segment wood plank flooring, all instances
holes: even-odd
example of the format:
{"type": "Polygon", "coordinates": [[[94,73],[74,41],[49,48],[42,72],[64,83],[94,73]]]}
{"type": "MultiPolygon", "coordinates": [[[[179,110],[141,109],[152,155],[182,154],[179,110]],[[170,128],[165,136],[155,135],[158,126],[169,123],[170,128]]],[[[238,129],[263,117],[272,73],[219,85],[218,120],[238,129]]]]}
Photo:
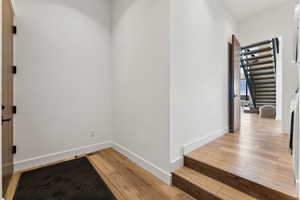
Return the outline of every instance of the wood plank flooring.
{"type": "Polygon", "coordinates": [[[228,134],[190,153],[185,156],[185,165],[193,169],[212,177],[217,178],[221,181],[234,187],[237,187],[244,192],[252,194],[261,193],[267,199],[274,199],[284,197],[287,199],[295,199],[290,197],[297,197],[292,160],[288,147],[289,138],[288,134],[281,134],[280,125],[279,121],[264,119],[258,119],[258,114],[242,114],[242,126],[240,132],[233,134],[228,134]]]}
{"type": "Polygon", "coordinates": [[[162,182],[148,172],[143,169],[139,167],[129,160],[124,156],[116,151],[112,149],[107,149],[100,152],[89,157],[89,159],[94,165],[103,179],[109,183],[110,188],[114,188],[114,190],[118,191],[120,195],[119,199],[130,200],[192,200],[194,199],[183,192],[174,187],[168,185],[162,182]]]}
{"type": "MultiPolygon", "coordinates": [[[[91,154],[87,155],[87,157],[98,173],[102,178],[114,194],[118,200],[194,200],[194,199],[180,190],[175,187],[167,185],[158,179],[148,172],[138,166],[129,160],[124,156],[116,151],[112,149],[107,149],[91,154]]],[[[22,172],[35,169],[40,167],[36,167],[20,172],[16,172],[13,177],[10,183],[8,191],[5,196],[7,200],[12,200],[16,189],[19,178],[22,172]]],[[[54,163],[48,164],[51,165],[66,161],[71,159],[65,159],[67,160],[59,161],[54,163]]],[[[39,166],[42,167],[49,165],[39,166]]]]}

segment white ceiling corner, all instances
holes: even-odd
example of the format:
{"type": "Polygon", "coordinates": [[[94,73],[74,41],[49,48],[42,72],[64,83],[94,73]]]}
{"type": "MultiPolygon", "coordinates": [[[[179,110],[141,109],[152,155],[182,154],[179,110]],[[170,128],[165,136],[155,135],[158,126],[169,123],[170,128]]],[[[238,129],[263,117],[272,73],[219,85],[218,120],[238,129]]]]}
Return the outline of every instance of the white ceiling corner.
{"type": "Polygon", "coordinates": [[[257,13],[269,8],[274,7],[278,5],[291,2],[293,0],[224,0],[227,7],[229,11],[237,21],[241,21],[246,18],[256,14],[257,13]]]}

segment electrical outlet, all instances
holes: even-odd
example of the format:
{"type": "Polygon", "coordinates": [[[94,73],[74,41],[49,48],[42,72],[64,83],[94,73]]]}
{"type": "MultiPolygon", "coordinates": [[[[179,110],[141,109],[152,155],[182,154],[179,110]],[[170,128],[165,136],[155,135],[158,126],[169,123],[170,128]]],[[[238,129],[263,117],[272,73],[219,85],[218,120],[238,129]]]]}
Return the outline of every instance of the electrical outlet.
{"type": "Polygon", "coordinates": [[[91,138],[95,137],[95,132],[93,131],[90,132],[90,136],[91,138]]]}

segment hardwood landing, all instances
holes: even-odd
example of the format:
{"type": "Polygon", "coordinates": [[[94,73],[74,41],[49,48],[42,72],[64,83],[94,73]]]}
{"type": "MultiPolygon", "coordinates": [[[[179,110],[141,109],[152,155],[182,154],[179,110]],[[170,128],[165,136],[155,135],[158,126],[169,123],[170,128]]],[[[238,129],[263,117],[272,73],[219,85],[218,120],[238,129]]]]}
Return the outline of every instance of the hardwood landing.
{"type": "MultiPolygon", "coordinates": [[[[184,166],[197,172],[214,179],[220,182],[258,199],[275,200],[293,200],[297,199],[296,184],[295,184],[292,160],[288,147],[289,135],[280,133],[280,125],[278,121],[266,119],[258,119],[258,115],[254,114],[242,114],[242,126],[240,132],[233,134],[228,134],[188,154],[184,158],[184,166]]],[[[178,170],[174,174],[178,174],[178,170]]]]}

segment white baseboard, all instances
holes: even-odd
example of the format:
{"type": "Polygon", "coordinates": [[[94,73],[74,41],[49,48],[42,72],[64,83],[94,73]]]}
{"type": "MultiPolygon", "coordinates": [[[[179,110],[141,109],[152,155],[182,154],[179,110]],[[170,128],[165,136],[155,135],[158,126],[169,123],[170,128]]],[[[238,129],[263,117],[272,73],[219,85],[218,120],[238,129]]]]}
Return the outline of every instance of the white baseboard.
{"type": "Polygon", "coordinates": [[[134,153],[122,146],[118,144],[111,141],[107,141],[109,142],[95,144],[81,147],[72,149],[65,151],[55,153],[41,156],[14,162],[14,170],[17,171],[30,168],[35,167],[46,164],[73,157],[79,155],[86,154],[101,150],[107,148],[113,147],[113,148],[127,157],[132,161],[152,174],[167,184],[171,184],[171,174],[163,170],[156,166],[152,163],[146,160],[140,156],[134,153]]]}
{"type": "Polygon", "coordinates": [[[112,147],[112,141],[108,141],[108,142],[94,144],[77,148],[72,149],[65,151],[55,153],[41,156],[25,160],[17,161],[14,164],[14,170],[17,171],[34,167],[61,160],[79,155],[86,154],[101,150],[107,148],[112,147]]]}
{"type": "Polygon", "coordinates": [[[200,137],[195,140],[192,142],[183,145],[183,153],[186,154],[191,152],[197,149],[198,148],[202,147],[203,145],[207,144],[220,137],[229,132],[229,128],[227,127],[216,131],[205,134],[205,136],[200,137]]]}
{"type": "MultiPolygon", "coordinates": [[[[211,132],[202,137],[198,138],[192,142],[187,144],[184,144],[183,147],[183,154],[186,154],[195,150],[207,144],[229,132],[229,128],[225,127],[227,128],[224,128],[214,132],[211,132]]],[[[183,155],[181,155],[181,156],[171,162],[171,171],[174,171],[184,165],[183,155]]]]}
{"type": "Polygon", "coordinates": [[[176,160],[171,161],[171,170],[172,172],[179,168],[180,168],[184,165],[184,161],[183,156],[178,157],[176,160]]]}
{"type": "MultiPolygon", "coordinates": [[[[112,147],[127,157],[132,161],[141,167],[145,169],[164,182],[170,185],[171,181],[171,174],[168,172],[158,167],[149,161],[146,160],[142,157],[124,147],[119,144],[115,143],[111,141],[107,141],[109,142],[100,143],[81,147],[72,149],[65,151],[32,158],[25,160],[17,161],[14,163],[15,171],[18,171],[24,169],[30,168],[64,159],[73,157],[77,155],[87,154],[93,152],[112,147]]],[[[228,132],[228,128],[224,128],[224,129],[213,132],[205,135],[188,144],[183,145],[183,150],[184,154],[188,153],[212,141],[228,132]]],[[[172,171],[183,166],[183,156],[182,156],[171,162],[170,169],[172,171]]]]}
{"type": "Polygon", "coordinates": [[[158,167],[152,163],[146,160],[140,156],[124,147],[119,144],[115,143],[113,143],[113,148],[124,155],[132,161],[141,167],[148,171],[155,176],[167,184],[171,184],[171,174],[158,167]]]}

